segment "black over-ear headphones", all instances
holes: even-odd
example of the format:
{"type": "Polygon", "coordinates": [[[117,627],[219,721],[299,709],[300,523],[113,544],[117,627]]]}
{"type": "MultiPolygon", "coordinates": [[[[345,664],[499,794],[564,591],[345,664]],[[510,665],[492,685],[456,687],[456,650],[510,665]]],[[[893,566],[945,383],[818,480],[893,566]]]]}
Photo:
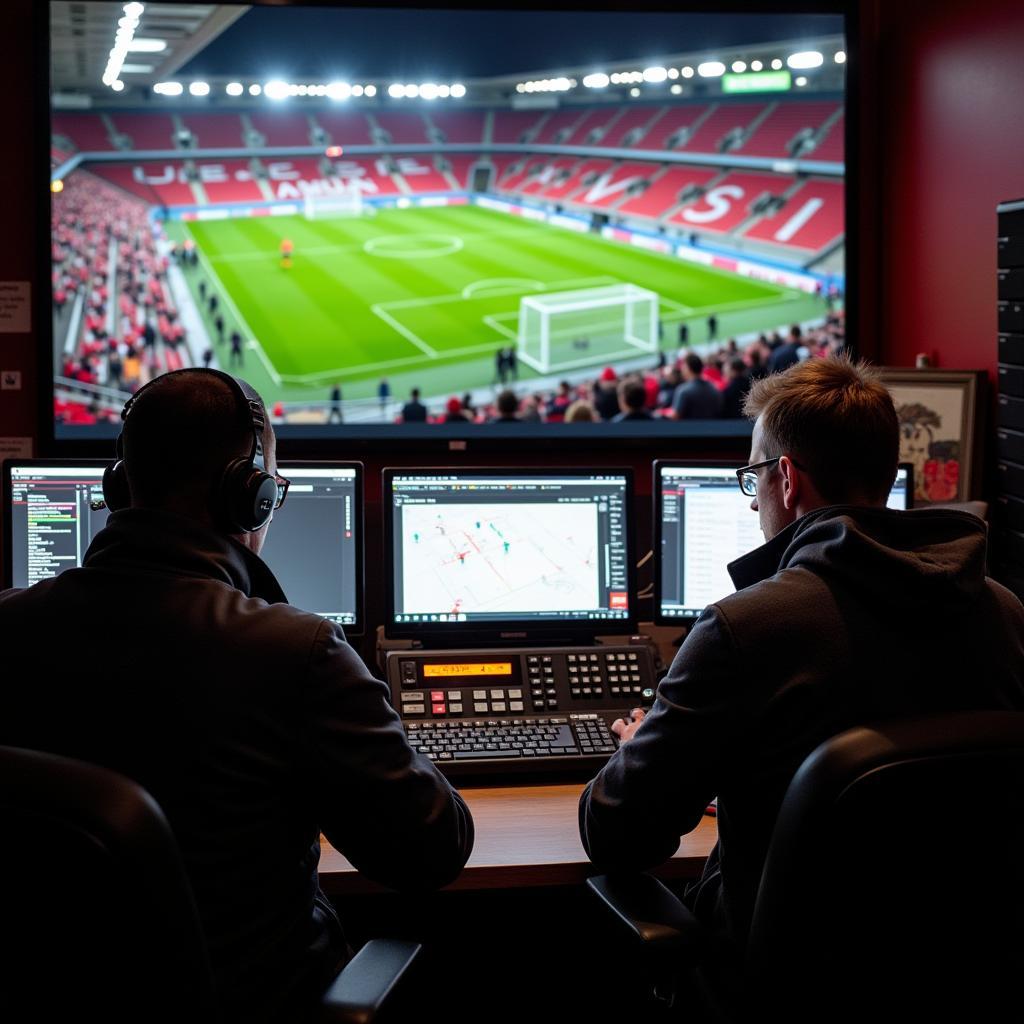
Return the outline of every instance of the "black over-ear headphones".
{"type": "MultiPolygon", "coordinates": [[[[182,372],[212,374],[227,383],[238,401],[239,410],[251,424],[253,439],[248,457],[231,460],[225,468],[212,496],[212,512],[219,523],[233,532],[254,532],[269,522],[277,500],[278,489],[275,477],[266,471],[263,447],[264,413],[259,396],[245,383],[220,370],[209,368],[189,368],[158,376],[146,384],[127,401],[121,413],[121,420],[125,421],[143,394],[166,378],[182,372]]],[[[131,495],[124,463],[123,427],[116,441],[116,461],[105,469],[102,482],[104,503],[112,513],[131,506],[131,495]]]]}

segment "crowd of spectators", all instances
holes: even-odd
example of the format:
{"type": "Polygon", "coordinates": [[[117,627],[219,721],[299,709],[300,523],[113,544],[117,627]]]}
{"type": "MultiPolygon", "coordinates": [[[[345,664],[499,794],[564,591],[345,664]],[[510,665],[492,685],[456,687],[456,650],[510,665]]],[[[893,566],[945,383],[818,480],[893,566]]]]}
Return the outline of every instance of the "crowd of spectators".
{"type": "MultiPolygon", "coordinates": [[[[75,331],[64,346],[58,373],[65,381],[88,385],[103,385],[130,394],[156,374],[192,363],[185,345],[185,331],[167,285],[168,258],[158,251],[157,240],[144,203],[82,171],[76,171],[65,180],[63,190],[54,194],[52,208],[52,284],[54,311],[62,331],[75,331]],[[81,295],[81,316],[76,325],[71,313],[81,295]]],[[[87,401],[55,397],[55,416],[58,422],[85,424],[117,418],[121,404],[94,396],[87,401]]]]}
{"type": "Polygon", "coordinates": [[[596,378],[577,382],[561,381],[554,391],[534,390],[520,395],[506,386],[490,402],[474,405],[471,395],[449,397],[441,410],[431,410],[421,399],[420,389],[414,389],[397,422],[457,423],[560,422],[622,422],[663,419],[741,419],[743,400],[753,381],[769,373],[781,371],[804,359],[823,357],[843,351],[845,343],[845,322],[842,312],[830,313],[822,324],[806,329],[794,324],[784,335],[776,330],[740,344],[733,338],[703,357],[684,345],[673,359],[663,351],[655,368],[620,373],[608,365],[596,378]]]}

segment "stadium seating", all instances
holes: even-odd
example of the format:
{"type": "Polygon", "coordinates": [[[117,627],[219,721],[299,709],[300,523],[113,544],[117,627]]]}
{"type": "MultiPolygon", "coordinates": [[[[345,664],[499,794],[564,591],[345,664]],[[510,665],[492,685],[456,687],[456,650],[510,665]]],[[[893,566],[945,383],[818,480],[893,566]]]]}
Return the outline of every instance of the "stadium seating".
{"type": "Polygon", "coordinates": [[[703,232],[730,233],[752,215],[751,206],[758,198],[767,194],[779,196],[794,183],[792,178],[780,175],[739,172],[731,172],[709,190],[705,196],[670,217],[668,223],[681,225],[687,228],[703,232]]]}
{"type": "Polygon", "coordinates": [[[532,176],[522,184],[520,189],[523,193],[547,197],[549,188],[555,186],[566,177],[579,161],[574,157],[551,160],[539,175],[532,176]]]}
{"type": "Polygon", "coordinates": [[[598,179],[573,198],[575,202],[594,208],[606,208],[613,207],[630,195],[629,187],[650,179],[661,169],[659,164],[627,161],[615,168],[600,175],[598,179]]]}
{"type": "Polygon", "coordinates": [[[818,101],[814,102],[786,102],[777,104],[741,147],[735,151],[747,156],[789,157],[793,155],[792,143],[802,132],[810,136],[823,125],[827,118],[836,112],[838,106],[837,102],[818,101]]]}
{"type": "Polygon", "coordinates": [[[672,106],[659,118],[652,130],[642,143],[644,149],[664,149],[669,150],[681,147],[673,143],[684,129],[692,129],[696,122],[707,113],[708,108],[705,104],[672,106]]]}
{"type": "Polygon", "coordinates": [[[249,115],[249,119],[254,129],[264,136],[266,146],[309,146],[311,142],[311,126],[305,114],[285,113],[254,113],[249,115]]]}
{"type": "Polygon", "coordinates": [[[354,158],[345,157],[340,161],[333,162],[338,178],[344,182],[359,181],[366,183],[365,194],[369,196],[382,195],[392,195],[400,192],[393,176],[383,168],[381,161],[374,157],[354,158]]]}
{"type": "Polygon", "coordinates": [[[695,133],[681,149],[687,152],[714,154],[720,152],[724,141],[730,133],[745,130],[765,109],[765,103],[720,103],[710,113],[700,125],[695,133]]]}
{"type": "Polygon", "coordinates": [[[638,148],[648,148],[650,134],[657,121],[665,111],[664,107],[644,105],[624,110],[619,118],[614,121],[605,137],[601,141],[600,145],[610,147],[632,146],[638,148]],[[636,138],[631,138],[634,132],[638,134],[636,138]]]}
{"type": "Polygon", "coordinates": [[[667,214],[680,204],[679,196],[684,190],[694,186],[704,187],[721,173],[719,169],[688,166],[673,166],[665,168],[661,174],[653,179],[651,186],[639,195],[629,199],[618,208],[617,212],[622,215],[658,218],[667,214]]]}
{"type": "Polygon", "coordinates": [[[195,140],[194,149],[215,148],[237,148],[244,145],[242,123],[238,114],[213,113],[181,114],[181,122],[192,134],[195,140]]]}
{"type": "Polygon", "coordinates": [[[314,120],[328,135],[332,144],[339,145],[372,145],[374,141],[370,131],[369,123],[363,114],[354,112],[321,111],[315,113],[314,120]]]}
{"type": "Polygon", "coordinates": [[[184,164],[179,161],[163,161],[159,162],[111,163],[100,163],[93,166],[92,172],[151,204],[172,206],[177,205],[192,205],[196,203],[196,197],[190,185],[180,179],[184,164]]]}
{"type": "Polygon", "coordinates": [[[456,111],[430,111],[429,121],[442,133],[446,142],[454,144],[479,143],[483,141],[486,116],[486,112],[482,110],[460,110],[456,111]]]}
{"type": "Polygon", "coordinates": [[[522,143],[524,134],[537,126],[544,112],[532,111],[521,111],[499,110],[494,112],[491,142],[503,144],[522,143]]]}
{"type": "Polygon", "coordinates": [[[807,158],[822,161],[844,162],[845,122],[845,115],[841,114],[838,118],[825,133],[814,150],[807,154],[807,158]]]}
{"type": "Polygon", "coordinates": [[[525,182],[543,169],[549,161],[547,157],[532,154],[515,157],[505,162],[504,172],[497,178],[497,186],[500,191],[519,191],[525,182]]]}
{"type": "Polygon", "coordinates": [[[745,237],[816,252],[836,242],[844,234],[844,186],[842,182],[819,179],[809,179],[788,198],[782,210],[773,216],[762,219],[743,233],[745,237]],[[795,217],[801,218],[795,223],[791,223],[795,217]]]}
{"type": "Polygon", "coordinates": [[[574,194],[586,185],[588,186],[602,174],[611,169],[613,165],[613,161],[605,159],[586,159],[578,162],[570,177],[560,185],[554,186],[546,190],[546,198],[553,199],[575,199],[574,194]]]}
{"type": "MultiPolygon", "coordinates": [[[[580,146],[590,144],[588,141],[592,133],[605,131],[615,120],[619,115],[622,108],[615,106],[606,106],[590,109],[576,125],[572,133],[564,139],[563,144],[580,146]]],[[[608,141],[603,139],[594,144],[607,145],[608,141]]]]}
{"type": "Polygon", "coordinates": [[[211,203],[259,201],[267,198],[257,184],[247,160],[196,161],[196,165],[203,190],[211,203]]]}
{"type": "Polygon", "coordinates": [[[110,119],[117,133],[128,137],[130,144],[126,147],[130,150],[166,150],[176,148],[175,127],[171,117],[167,114],[153,113],[137,114],[120,113],[111,115],[110,119]]]}
{"type": "Polygon", "coordinates": [[[444,158],[451,166],[450,174],[454,177],[460,188],[470,189],[472,185],[471,176],[473,167],[482,160],[479,154],[445,154],[444,158]]]}
{"type": "Polygon", "coordinates": [[[419,113],[396,112],[382,112],[373,114],[377,124],[390,138],[391,144],[399,145],[406,144],[427,144],[433,141],[427,134],[427,125],[423,117],[419,113]]]}
{"type": "Polygon", "coordinates": [[[116,149],[100,114],[93,114],[54,112],[52,119],[52,134],[57,138],[63,138],[69,141],[76,150],[85,152],[106,151],[116,149]]]}
{"type": "Polygon", "coordinates": [[[552,112],[544,122],[542,127],[536,138],[532,140],[533,144],[548,145],[562,145],[573,132],[575,125],[582,121],[585,116],[584,108],[576,107],[552,112]]]}
{"type": "Polygon", "coordinates": [[[451,192],[451,185],[443,173],[437,170],[434,163],[434,158],[428,154],[412,156],[400,156],[395,158],[399,163],[402,178],[413,192],[451,192]]]}

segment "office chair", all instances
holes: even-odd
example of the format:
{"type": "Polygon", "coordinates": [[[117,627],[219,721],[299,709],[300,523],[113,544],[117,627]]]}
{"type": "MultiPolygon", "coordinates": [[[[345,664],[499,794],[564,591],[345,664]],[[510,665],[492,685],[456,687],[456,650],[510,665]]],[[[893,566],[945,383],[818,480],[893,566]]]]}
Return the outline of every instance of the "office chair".
{"type": "Polygon", "coordinates": [[[730,956],[668,888],[649,875],[593,877],[588,882],[638,952],[658,996],[651,1017],[714,1021],[785,1019],[792,1021],[940,1021],[997,1020],[1020,1001],[1020,980],[1024,975],[1024,712],[971,712],[912,719],[852,729],[825,742],[807,757],[791,782],[780,809],[764,865],[746,950],[730,956]]]}
{"type": "MultiPolygon", "coordinates": [[[[37,751],[0,747],[0,913],[6,948],[0,960],[0,1019],[7,1021],[95,1020],[212,1024],[219,1019],[207,951],[190,886],[166,818],[152,797],[135,782],[101,767],[37,751]]],[[[334,980],[311,1019],[324,1024],[363,1024],[377,1019],[421,949],[416,943],[372,939],[334,980]]]]}

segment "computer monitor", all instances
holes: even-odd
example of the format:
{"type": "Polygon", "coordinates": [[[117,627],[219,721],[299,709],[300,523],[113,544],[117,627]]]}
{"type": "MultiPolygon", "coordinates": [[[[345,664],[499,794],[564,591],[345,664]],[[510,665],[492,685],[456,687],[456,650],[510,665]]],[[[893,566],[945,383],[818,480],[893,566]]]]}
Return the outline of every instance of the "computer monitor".
{"type": "MultiPolygon", "coordinates": [[[[706,606],[736,590],[726,567],[737,558],[764,543],[757,514],[750,509],[751,499],[740,492],[735,473],[741,464],[705,464],[658,461],[654,464],[655,621],[663,625],[699,616],[706,606]]],[[[887,503],[890,508],[908,509],[912,500],[912,466],[901,463],[887,503]]]]}
{"type": "Polygon", "coordinates": [[[386,631],[390,636],[433,638],[452,643],[481,639],[534,641],[562,637],[569,639],[592,638],[594,634],[631,632],[635,623],[631,514],[632,480],[630,470],[443,469],[385,469],[382,497],[385,529],[386,631]]]}
{"type": "MultiPolygon", "coordinates": [[[[328,617],[354,632],[363,628],[362,599],[362,466],[357,463],[290,463],[279,466],[279,472],[291,481],[288,497],[267,534],[262,554],[293,605],[328,617]]],[[[107,462],[27,460],[4,464],[5,586],[25,587],[81,564],[88,546],[107,521],[107,509],[93,509],[90,504],[102,500],[102,475],[107,462]]]]}

